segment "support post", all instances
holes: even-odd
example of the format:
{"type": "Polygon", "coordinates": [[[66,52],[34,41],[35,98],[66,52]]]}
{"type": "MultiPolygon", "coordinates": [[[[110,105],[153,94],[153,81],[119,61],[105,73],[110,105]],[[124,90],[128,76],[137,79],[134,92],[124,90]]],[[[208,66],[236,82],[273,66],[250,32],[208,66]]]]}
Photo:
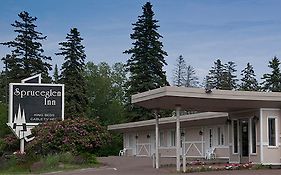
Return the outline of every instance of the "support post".
{"type": "Polygon", "coordinates": [[[152,165],[153,163],[153,168],[156,168],[156,164],[154,163],[156,163],[155,158],[155,153],[153,153],[152,158],[152,162],[153,160],[152,165]]]}
{"type": "Polygon", "coordinates": [[[185,174],[186,170],[186,154],[184,152],[183,157],[183,171],[185,174]]]}
{"type": "Polygon", "coordinates": [[[156,144],[155,153],[155,161],[156,159],[155,165],[156,169],[159,169],[159,120],[157,111],[155,111],[156,124],[155,125],[155,146],[156,144]]]}
{"type": "Polygon", "coordinates": [[[24,143],[25,141],[23,137],[21,140],[20,138],[20,153],[23,154],[24,152],[24,143]]]}
{"type": "Polygon", "coordinates": [[[181,147],[180,142],[180,112],[181,108],[180,106],[176,106],[176,168],[177,172],[180,172],[180,145],[181,147]]]}

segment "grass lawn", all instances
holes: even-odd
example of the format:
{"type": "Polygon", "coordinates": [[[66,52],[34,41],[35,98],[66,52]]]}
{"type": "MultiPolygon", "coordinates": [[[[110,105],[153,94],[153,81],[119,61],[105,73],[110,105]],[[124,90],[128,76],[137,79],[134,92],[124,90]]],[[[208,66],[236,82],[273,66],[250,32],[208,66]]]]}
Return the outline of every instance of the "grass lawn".
{"type": "Polygon", "coordinates": [[[38,158],[23,156],[25,157],[18,157],[13,155],[10,157],[5,159],[0,162],[0,174],[33,174],[50,172],[61,171],[65,171],[84,168],[95,167],[99,166],[99,163],[97,161],[95,156],[90,154],[84,154],[76,156],[74,156],[70,153],[61,153],[63,154],[59,154],[49,155],[44,157],[38,158]]]}

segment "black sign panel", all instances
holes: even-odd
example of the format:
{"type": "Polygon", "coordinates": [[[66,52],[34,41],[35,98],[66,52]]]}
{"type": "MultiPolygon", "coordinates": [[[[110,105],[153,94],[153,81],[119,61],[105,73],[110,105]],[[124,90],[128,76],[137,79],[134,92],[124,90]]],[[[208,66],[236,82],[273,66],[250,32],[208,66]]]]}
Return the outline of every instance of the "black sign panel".
{"type": "Polygon", "coordinates": [[[41,123],[47,121],[60,120],[64,120],[64,85],[58,84],[43,84],[21,83],[10,83],[10,123],[14,123],[17,119],[23,116],[25,117],[25,123],[41,123]],[[17,116],[20,114],[22,116],[17,116]]]}

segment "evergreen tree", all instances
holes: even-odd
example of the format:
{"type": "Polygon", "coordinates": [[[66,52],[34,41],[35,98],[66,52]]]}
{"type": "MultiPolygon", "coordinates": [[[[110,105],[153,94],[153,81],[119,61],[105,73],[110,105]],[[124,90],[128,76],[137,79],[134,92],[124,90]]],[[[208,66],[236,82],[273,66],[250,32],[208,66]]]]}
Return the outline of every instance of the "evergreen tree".
{"type": "Polygon", "coordinates": [[[15,28],[13,32],[19,33],[13,41],[0,43],[7,46],[12,49],[11,55],[7,55],[3,60],[8,66],[9,75],[9,79],[15,82],[19,82],[22,79],[40,73],[42,74],[43,81],[48,82],[52,81],[49,75],[49,71],[52,69],[50,64],[47,62],[51,60],[51,58],[43,55],[44,51],[40,42],[41,41],[46,40],[46,36],[36,30],[36,25],[34,24],[37,19],[36,17],[31,17],[28,12],[24,11],[18,14],[20,21],[16,20],[14,24],[10,24],[15,28]]]}
{"type": "Polygon", "coordinates": [[[53,83],[57,84],[59,79],[59,76],[57,64],[55,64],[54,72],[53,77],[53,83]]]}
{"type": "Polygon", "coordinates": [[[232,90],[237,88],[237,82],[238,80],[236,75],[235,74],[236,70],[237,71],[235,67],[236,67],[235,63],[231,61],[229,62],[228,63],[224,65],[224,69],[223,76],[222,87],[219,89],[228,90],[232,90]]]}
{"type": "MultiPolygon", "coordinates": [[[[131,54],[131,58],[127,62],[127,68],[129,72],[129,77],[127,95],[130,100],[130,95],[142,92],[168,85],[168,84],[163,66],[167,64],[164,58],[167,54],[163,49],[162,51],[163,46],[161,41],[158,40],[163,37],[157,32],[158,28],[159,28],[158,21],[153,18],[154,14],[151,3],[147,2],[142,8],[144,13],[140,16],[138,16],[138,21],[133,24],[133,32],[130,36],[131,39],[134,40],[133,47],[125,51],[126,54],[131,54]]],[[[136,121],[136,120],[153,118],[154,116],[147,110],[143,108],[135,107],[129,104],[130,117],[129,121],[136,121]],[[134,113],[131,112],[134,111],[134,113]]]]}
{"type": "Polygon", "coordinates": [[[281,92],[281,80],[280,67],[279,69],[280,64],[280,60],[275,56],[269,63],[268,67],[272,69],[271,74],[264,74],[262,78],[263,80],[264,78],[264,82],[261,83],[262,87],[263,90],[268,91],[277,92],[281,92]]]}
{"type": "Polygon", "coordinates": [[[247,64],[246,68],[241,71],[241,76],[242,76],[241,80],[241,84],[239,88],[239,90],[246,91],[258,91],[259,89],[259,87],[257,79],[254,77],[256,77],[253,67],[250,63],[247,63],[247,64]]]}
{"type": "Polygon", "coordinates": [[[186,68],[186,64],[184,59],[182,55],[181,55],[177,58],[176,63],[177,61],[176,66],[174,70],[174,74],[173,81],[174,86],[178,86],[178,87],[186,85],[185,84],[185,80],[186,68]]]}
{"type": "Polygon", "coordinates": [[[198,81],[198,77],[196,75],[195,69],[190,65],[189,64],[186,68],[186,74],[185,83],[185,87],[198,87],[199,83],[198,81]]]}
{"type": "Polygon", "coordinates": [[[72,28],[69,33],[66,37],[66,41],[58,44],[62,47],[60,49],[61,53],[56,53],[56,55],[60,55],[64,56],[65,61],[62,65],[61,73],[60,77],[59,82],[65,84],[65,116],[68,118],[73,118],[77,117],[84,116],[87,108],[88,101],[86,95],[86,85],[84,77],[84,72],[85,60],[86,56],[84,51],[84,47],[81,43],[83,39],[80,36],[80,34],[77,28],[72,28]]]}
{"type": "Polygon", "coordinates": [[[7,87],[6,82],[7,84],[6,80],[6,76],[4,75],[6,75],[4,71],[1,71],[0,74],[0,103],[4,103],[2,104],[6,103],[7,98],[6,97],[7,93],[6,95],[6,89],[7,87]]]}
{"type": "Polygon", "coordinates": [[[214,66],[210,69],[212,70],[209,70],[209,74],[207,80],[208,81],[207,83],[209,87],[210,88],[221,89],[223,88],[225,67],[222,63],[220,59],[218,59],[214,62],[214,66]]]}

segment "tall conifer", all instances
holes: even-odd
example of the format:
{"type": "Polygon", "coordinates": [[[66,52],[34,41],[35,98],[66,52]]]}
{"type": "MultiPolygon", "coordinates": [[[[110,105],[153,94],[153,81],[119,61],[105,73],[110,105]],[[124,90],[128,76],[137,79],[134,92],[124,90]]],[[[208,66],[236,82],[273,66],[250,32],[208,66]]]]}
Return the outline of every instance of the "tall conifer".
{"type": "Polygon", "coordinates": [[[174,72],[173,81],[174,86],[179,86],[177,87],[183,86],[185,85],[185,81],[186,69],[186,64],[184,59],[182,55],[181,55],[177,58],[176,62],[177,62],[175,66],[174,72]]]}
{"type": "Polygon", "coordinates": [[[268,67],[272,69],[271,73],[266,74],[262,75],[264,76],[261,78],[265,80],[260,84],[262,85],[262,89],[266,91],[279,92],[281,92],[281,75],[279,65],[280,67],[280,60],[275,56],[269,63],[268,67]]]}
{"type": "Polygon", "coordinates": [[[56,63],[55,65],[53,77],[53,83],[58,83],[59,78],[58,67],[56,63]]]}
{"type": "Polygon", "coordinates": [[[199,83],[198,78],[196,75],[196,72],[193,66],[189,65],[186,68],[186,72],[185,83],[185,87],[198,87],[199,83]]]}
{"type": "Polygon", "coordinates": [[[62,65],[61,74],[58,82],[65,84],[65,116],[68,118],[73,118],[77,117],[84,116],[87,108],[88,101],[86,95],[86,85],[84,77],[84,72],[85,60],[86,56],[85,54],[84,47],[81,43],[83,39],[80,36],[80,34],[77,28],[72,28],[69,33],[66,37],[66,41],[59,43],[61,52],[55,54],[64,56],[65,61],[62,65]]]}
{"type": "Polygon", "coordinates": [[[224,65],[224,69],[222,83],[222,87],[219,89],[228,90],[232,90],[237,88],[237,82],[238,80],[236,74],[235,76],[236,68],[236,64],[233,62],[232,61],[228,62],[228,63],[224,65]]]}
{"type": "Polygon", "coordinates": [[[49,75],[49,72],[52,68],[50,63],[47,62],[51,60],[51,58],[44,55],[44,51],[42,47],[41,41],[46,40],[46,36],[36,30],[37,26],[34,24],[38,18],[34,17],[31,17],[28,12],[24,11],[18,14],[20,21],[16,20],[14,24],[10,24],[15,28],[14,31],[18,34],[14,40],[12,41],[1,43],[2,44],[12,48],[12,53],[3,58],[4,63],[7,64],[9,80],[14,82],[18,82],[22,79],[36,74],[41,73],[43,78],[43,81],[48,82],[52,81],[49,75]]]}
{"type": "Polygon", "coordinates": [[[259,89],[258,81],[257,81],[255,73],[253,67],[250,63],[247,63],[246,69],[245,67],[241,72],[241,76],[242,76],[241,80],[241,84],[239,88],[239,90],[246,91],[258,91],[259,89]]]}
{"type": "MultiPolygon", "coordinates": [[[[152,9],[152,5],[149,1],[142,7],[143,11],[143,15],[138,16],[138,21],[133,24],[133,33],[129,36],[133,41],[133,47],[123,52],[132,56],[127,62],[127,69],[129,73],[130,77],[129,76],[127,95],[129,97],[134,94],[157,88],[163,86],[168,85],[168,82],[166,78],[165,72],[162,68],[167,64],[164,58],[168,54],[162,49],[163,45],[161,41],[158,40],[163,37],[157,32],[158,28],[159,28],[158,21],[154,19],[154,13],[152,9]]],[[[143,112],[148,110],[138,108],[139,110],[133,108],[133,106],[130,106],[130,111],[137,111],[134,116],[133,113],[129,120],[134,121],[141,119],[147,119],[154,117],[148,112],[143,112]]]]}
{"type": "Polygon", "coordinates": [[[211,88],[218,89],[222,89],[224,76],[225,68],[220,59],[218,59],[214,62],[214,66],[209,70],[209,74],[207,80],[208,81],[207,83],[210,89],[211,88]]]}

